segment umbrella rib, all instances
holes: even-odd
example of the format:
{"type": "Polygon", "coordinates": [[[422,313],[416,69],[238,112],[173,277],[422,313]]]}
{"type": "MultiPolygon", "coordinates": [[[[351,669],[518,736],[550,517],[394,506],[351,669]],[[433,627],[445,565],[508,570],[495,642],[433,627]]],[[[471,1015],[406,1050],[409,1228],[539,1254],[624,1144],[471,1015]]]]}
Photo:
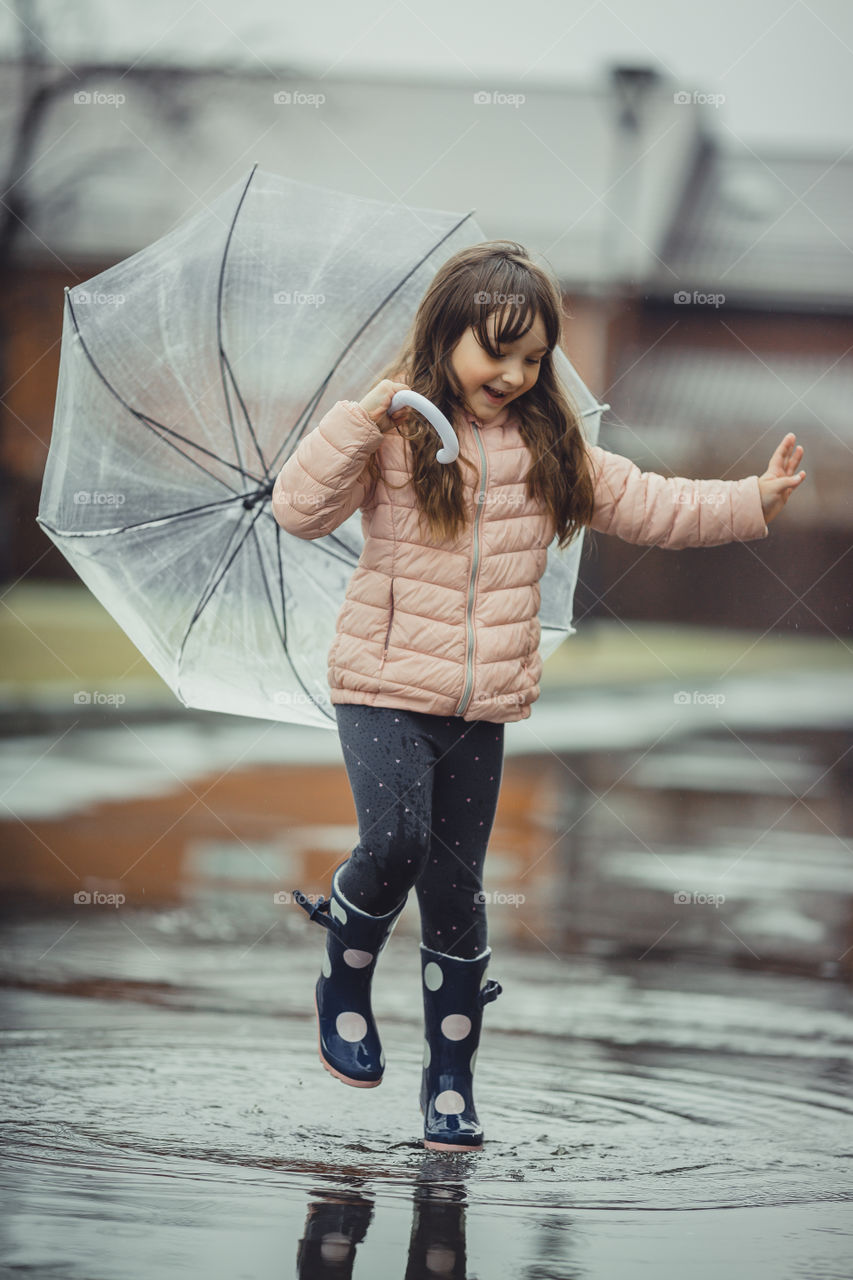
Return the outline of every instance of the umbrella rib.
{"type": "MultiPolygon", "coordinates": [[[[269,477],[269,470],[266,463],[247,408],[236,381],[232,367],[224,350],[220,345],[220,363],[224,362],[225,366],[236,396],[242,409],[244,418],[251,435],[265,479],[269,477]]],[[[228,404],[229,418],[232,423],[232,436],[234,436],[233,420],[229,401],[228,404]]]]}
{"type": "Polygon", "coordinates": [[[329,720],[335,719],[305,684],[295,665],[287,644],[287,629],[284,587],[284,574],[281,551],[283,529],[275,521],[276,545],[276,554],[278,569],[278,585],[281,602],[281,626],[275,615],[275,607],[260,549],[260,545],[254,523],[250,531],[255,542],[262,579],[277,633],[282,643],[282,649],[300,686],[315,707],[329,720]]]}
{"type": "MultiPolygon", "coordinates": [[[[357,565],[358,555],[344,542],[333,533],[313,541],[313,545],[326,554],[351,567],[357,565]],[[347,554],[343,555],[334,552],[329,544],[338,545],[347,554]]],[[[264,506],[264,513],[275,525],[280,532],[281,527],[276,520],[272,512],[264,506]]]]}
{"type": "Polygon", "coordinates": [[[348,564],[355,565],[358,563],[358,556],[354,554],[350,547],[333,533],[332,533],[318,543],[324,551],[336,558],[341,560],[348,564]],[[323,545],[327,541],[335,546],[342,548],[348,554],[344,555],[337,555],[329,548],[323,545]]]}
{"type": "Polygon", "coordinates": [[[262,559],[257,535],[253,530],[264,585],[277,632],[281,638],[283,651],[300,686],[315,707],[329,720],[335,719],[305,684],[295,665],[288,648],[286,636],[287,631],[283,568],[281,554],[281,527],[276,524],[276,554],[278,569],[278,582],[281,599],[281,629],[275,616],[275,608],[262,559]]]}
{"type": "Polygon", "coordinates": [[[242,493],[233,496],[179,511],[171,512],[166,515],[121,526],[94,530],[61,530],[37,515],[37,522],[47,529],[61,537],[95,537],[112,536],[143,528],[153,528],[186,517],[225,507],[244,500],[242,493]]]}
{"type": "Polygon", "coordinates": [[[217,343],[223,395],[228,416],[236,457],[242,468],[242,459],[226,377],[226,373],[242,410],[244,418],[256,450],[265,478],[269,478],[269,473],[247,407],[237,384],[232,367],[224,349],[222,333],[222,304],[226,263],[237,220],[257,167],[257,162],[252,168],[233,214],[223,250],[218,282],[217,299],[217,343]]]}
{"type": "Polygon", "coordinates": [[[288,437],[280,447],[271,462],[266,476],[268,480],[294,433],[299,433],[315,408],[336,371],[346,356],[376,317],[408,280],[436,251],[449,238],[472,216],[475,209],[465,215],[436,243],[423,256],[397,284],[378,305],[347,344],[297,420],[288,437]]]}
{"type": "Polygon", "coordinates": [[[255,527],[253,524],[250,530],[257,555],[263,585],[273,619],[273,624],[283,649],[286,653],[286,641],[284,631],[284,615],[282,610],[281,626],[276,615],[271,591],[269,585],[261,551],[260,544],[255,527]]]}
{"type": "Polygon", "coordinates": [[[262,508],[259,509],[226,563],[222,563],[228,553],[229,548],[239,530],[239,526],[235,526],[217,563],[212,570],[208,578],[208,584],[203,589],[188,625],[180,647],[178,659],[178,681],[180,681],[180,673],[185,648],[193,628],[210,601],[228,569],[243,546],[256,521],[261,513],[262,508]],[[209,581],[218,570],[218,575],[213,582],[209,581]]]}
{"type": "MultiPolygon", "coordinates": [[[[245,479],[261,485],[261,479],[221,457],[204,446],[195,442],[131,406],[121,395],[101,370],[89,349],[80,329],[73,304],[66,287],[66,297],[76,333],[80,341],[83,351],[91,366],[106,388],[132,416],[157,434],[161,431],[174,436],[191,448],[206,454],[215,461],[228,468],[236,471],[245,479]]],[[[165,443],[211,478],[230,489],[236,494],[236,490],[224,480],[181,449],[166,437],[161,436],[165,443]]]]}
{"type": "Polygon", "coordinates": [[[207,475],[230,489],[235,496],[242,496],[229,484],[196,459],[179,448],[167,438],[170,434],[182,441],[190,448],[205,454],[214,461],[236,473],[244,479],[259,485],[263,483],[262,478],[223,458],[214,451],[192,440],[171,428],[127,406],[133,415],[157,434],[160,430],[167,435],[160,437],[183,457],[207,475]]]}
{"type": "Polygon", "coordinates": [[[276,521],[275,537],[276,559],[278,571],[278,586],[281,606],[282,634],[283,645],[285,653],[287,653],[287,627],[284,582],[284,571],[282,559],[282,529],[276,521]]]}

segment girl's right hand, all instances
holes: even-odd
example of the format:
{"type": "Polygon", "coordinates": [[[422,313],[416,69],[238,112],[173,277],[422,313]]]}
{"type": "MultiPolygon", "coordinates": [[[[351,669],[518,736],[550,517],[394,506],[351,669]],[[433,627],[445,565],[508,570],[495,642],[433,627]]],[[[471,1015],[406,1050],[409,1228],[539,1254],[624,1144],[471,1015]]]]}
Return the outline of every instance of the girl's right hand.
{"type": "Polygon", "coordinates": [[[396,424],[394,419],[409,411],[407,407],[402,408],[389,415],[388,410],[394,394],[401,390],[409,390],[408,384],[385,379],[370,391],[360,403],[362,407],[368,415],[377,425],[383,433],[388,433],[396,424]]]}

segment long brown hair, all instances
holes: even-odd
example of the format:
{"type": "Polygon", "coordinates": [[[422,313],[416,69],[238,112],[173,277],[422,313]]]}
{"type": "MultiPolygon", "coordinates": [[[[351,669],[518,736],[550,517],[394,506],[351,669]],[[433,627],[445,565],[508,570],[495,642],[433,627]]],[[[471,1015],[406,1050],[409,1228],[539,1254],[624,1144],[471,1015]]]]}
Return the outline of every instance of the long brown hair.
{"type": "MultiPolygon", "coordinates": [[[[551,513],[561,550],[592,520],[594,501],[593,482],[583,441],[580,414],[561,387],[553,366],[552,353],[562,337],[562,305],[559,287],[529,257],[525,248],[516,242],[496,240],[464,248],[441,265],[426,292],[398,355],[370,385],[386,378],[401,381],[436,404],[451,421],[464,410],[464,395],[449,361],[451,353],[469,327],[473,328],[481,345],[497,358],[500,345],[514,343],[541,315],[549,349],[541,361],[536,384],[510,405],[520,422],[520,434],[534,461],[526,475],[527,494],[551,513]],[[494,346],[486,324],[491,313],[498,312],[494,346]]],[[[473,515],[465,501],[460,463],[476,470],[461,452],[455,463],[443,464],[436,460],[437,435],[411,408],[394,425],[408,443],[411,476],[419,512],[436,540],[453,539],[473,515]]],[[[376,454],[369,457],[369,473],[376,480],[380,474],[376,454]]]]}

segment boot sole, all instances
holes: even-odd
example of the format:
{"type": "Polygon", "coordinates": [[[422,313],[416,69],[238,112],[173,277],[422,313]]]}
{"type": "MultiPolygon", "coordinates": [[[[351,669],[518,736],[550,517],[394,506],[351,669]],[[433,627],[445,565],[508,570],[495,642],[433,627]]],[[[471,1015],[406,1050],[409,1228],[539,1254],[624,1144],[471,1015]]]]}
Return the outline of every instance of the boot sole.
{"type": "Polygon", "coordinates": [[[440,1151],[465,1152],[481,1150],[483,1143],[465,1145],[459,1144],[459,1145],[440,1142],[435,1142],[424,1139],[424,1147],[429,1150],[440,1151]]]}
{"type": "Polygon", "coordinates": [[[315,1012],[317,1019],[318,1041],[318,1052],[321,1063],[325,1070],[338,1080],[352,1087],[369,1088],[376,1087],[382,1083],[382,1077],[374,1081],[357,1080],[346,1076],[330,1065],[323,1056],[320,1029],[320,1022],[315,990],[314,998],[315,1012]]]}

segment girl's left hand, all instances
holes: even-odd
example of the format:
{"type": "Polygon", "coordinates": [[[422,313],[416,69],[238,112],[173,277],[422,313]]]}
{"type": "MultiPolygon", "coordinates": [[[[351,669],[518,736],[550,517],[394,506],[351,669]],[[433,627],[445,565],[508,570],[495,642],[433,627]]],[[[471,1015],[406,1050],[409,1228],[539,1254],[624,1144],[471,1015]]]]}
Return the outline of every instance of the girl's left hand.
{"type": "Polygon", "coordinates": [[[766,472],[758,478],[765,523],[769,523],[785,504],[793,491],[805,478],[805,470],[794,475],[794,469],[803,457],[803,447],[794,445],[796,437],[793,433],[788,433],[777,448],[771,458],[766,472]]]}

